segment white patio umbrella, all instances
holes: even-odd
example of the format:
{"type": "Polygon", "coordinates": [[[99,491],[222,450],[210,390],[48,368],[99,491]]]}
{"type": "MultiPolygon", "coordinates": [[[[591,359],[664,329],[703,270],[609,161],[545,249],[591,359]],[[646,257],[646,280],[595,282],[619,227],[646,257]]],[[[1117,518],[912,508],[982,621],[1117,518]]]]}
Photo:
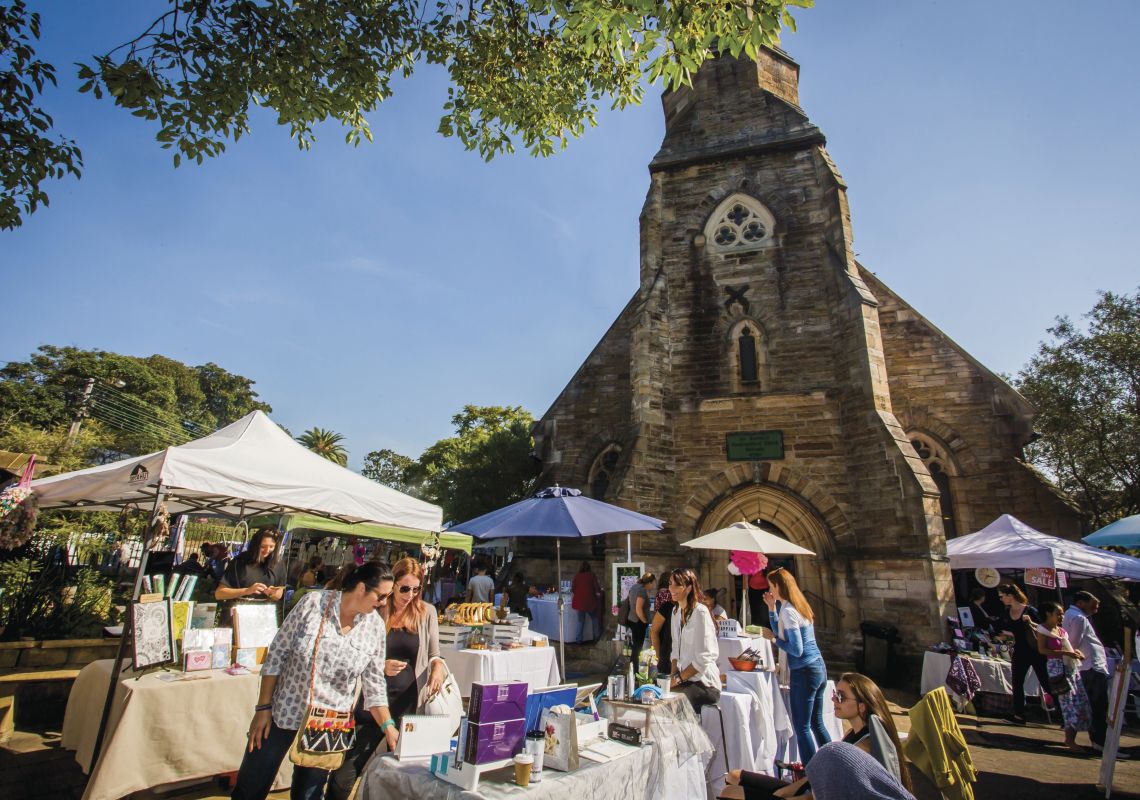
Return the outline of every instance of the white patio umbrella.
{"type": "MultiPolygon", "coordinates": [[[[735,550],[760,553],[767,555],[815,555],[814,552],[790,542],[784,538],[748,522],[737,522],[727,527],[682,543],[682,546],[697,549],[720,550],[735,550]]],[[[747,581],[745,580],[742,587],[741,618],[742,626],[746,624],[747,616],[747,581]]]]}

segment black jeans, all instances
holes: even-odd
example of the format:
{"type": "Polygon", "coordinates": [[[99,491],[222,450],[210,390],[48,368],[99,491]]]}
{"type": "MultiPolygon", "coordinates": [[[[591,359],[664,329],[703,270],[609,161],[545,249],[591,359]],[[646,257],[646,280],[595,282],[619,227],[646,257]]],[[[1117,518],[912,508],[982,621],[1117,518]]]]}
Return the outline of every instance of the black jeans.
{"type": "Polygon", "coordinates": [[[1048,692],[1049,682],[1045,657],[1035,653],[1030,653],[1020,656],[1015,649],[1011,661],[1013,689],[1013,713],[1017,716],[1023,717],[1025,710],[1025,702],[1024,681],[1030,669],[1034,671],[1038,679],[1042,692],[1048,692]]]}
{"type": "Polygon", "coordinates": [[[1105,739],[1107,724],[1108,692],[1109,676],[1093,669],[1088,669],[1080,673],[1083,684],[1090,703],[1091,711],[1091,725],[1089,733],[1090,740],[1097,745],[1103,747],[1105,739]]]}
{"type": "Polygon", "coordinates": [[[685,681],[674,687],[673,691],[682,694],[687,698],[699,721],[701,716],[701,711],[704,706],[718,703],[721,692],[719,688],[711,687],[699,682],[691,681],[685,681]]]}
{"type": "Polygon", "coordinates": [[[635,673],[640,671],[640,664],[639,660],[640,654],[644,646],[646,634],[648,629],[648,623],[636,622],[627,622],[631,635],[632,644],[631,649],[631,657],[635,673]]]}
{"type": "Polygon", "coordinates": [[[356,728],[356,738],[354,747],[347,755],[341,767],[332,773],[328,788],[327,800],[348,800],[357,779],[380,743],[385,741],[385,737],[374,721],[361,722],[358,718],[356,728]]]}
{"type": "MultiPolygon", "coordinates": [[[[269,735],[259,748],[244,755],[231,796],[231,800],[264,800],[269,793],[281,763],[286,756],[296,735],[296,731],[280,728],[273,722],[269,735]]],[[[303,767],[294,765],[290,800],[322,800],[329,775],[329,771],[303,767]]]]}

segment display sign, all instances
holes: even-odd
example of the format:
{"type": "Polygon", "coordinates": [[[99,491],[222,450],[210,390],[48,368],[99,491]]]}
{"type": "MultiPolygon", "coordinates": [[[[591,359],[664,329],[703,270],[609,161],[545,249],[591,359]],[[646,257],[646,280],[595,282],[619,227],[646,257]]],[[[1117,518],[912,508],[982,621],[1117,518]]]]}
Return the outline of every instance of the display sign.
{"type": "Polygon", "coordinates": [[[779,460],[784,459],[784,436],[782,430],[769,430],[765,431],[735,432],[726,434],[726,447],[727,459],[732,461],[779,460]]]}
{"type": "Polygon", "coordinates": [[[1057,589],[1056,572],[1053,568],[1026,568],[1024,571],[1025,581],[1026,585],[1049,589],[1057,589]]]}
{"type": "Polygon", "coordinates": [[[628,594],[629,590],[638,580],[645,571],[645,562],[616,562],[612,566],[613,605],[616,614],[616,608],[628,594]]]}

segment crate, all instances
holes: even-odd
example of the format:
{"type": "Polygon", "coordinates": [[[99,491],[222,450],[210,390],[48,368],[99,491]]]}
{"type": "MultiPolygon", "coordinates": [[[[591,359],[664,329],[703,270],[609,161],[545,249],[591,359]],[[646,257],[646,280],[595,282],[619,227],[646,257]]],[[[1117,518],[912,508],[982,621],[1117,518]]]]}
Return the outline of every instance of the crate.
{"type": "Polygon", "coordinates": [[[473,629],[468,626],[440,625],[438,631],[438,636],[440,645],[463,649],[467,644],[473,629]]]}

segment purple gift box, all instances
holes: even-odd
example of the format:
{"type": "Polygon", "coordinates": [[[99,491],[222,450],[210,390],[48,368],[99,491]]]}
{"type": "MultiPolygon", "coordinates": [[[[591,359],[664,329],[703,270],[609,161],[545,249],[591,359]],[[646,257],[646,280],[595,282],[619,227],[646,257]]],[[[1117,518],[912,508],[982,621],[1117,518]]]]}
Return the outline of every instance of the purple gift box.
{"type": "Polygon", "coordinates": [[[520,681],[497,683],[472,683],[468,711],[468,721],[483,723],[496,722],[526,718],[526,707],[528,691],[528,683],[520,681]]]}
{"type": "Polygon", "coordinates": [[[483,764],[512,758],[522,750],[525,743],[526,721],[522,718],[513,720],[478,723],[468,721],[464,746],[464,762],[476,764],[483,764]]]}

